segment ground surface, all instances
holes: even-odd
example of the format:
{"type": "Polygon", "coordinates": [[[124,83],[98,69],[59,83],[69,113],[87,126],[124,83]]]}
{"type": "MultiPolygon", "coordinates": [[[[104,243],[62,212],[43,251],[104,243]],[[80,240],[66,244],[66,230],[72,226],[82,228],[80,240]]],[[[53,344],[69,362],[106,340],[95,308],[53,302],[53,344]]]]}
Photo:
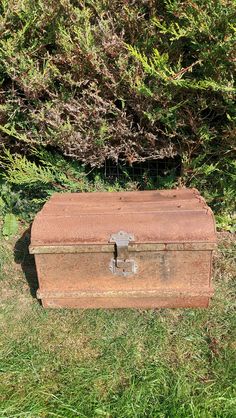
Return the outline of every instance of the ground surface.
{"type": "Polygon", "coordinates": [[[0,351],[0,417],[40,418],[45,417],[87,418],[98,417],[116,418],[143,417],[175,418],[236,417],[236,355],[235,266],[235,248],[232,236],[221,234],[219,250],[215,256],[214,275],[215,295],[209,310],[174,310],[168,309],[144,311],[135,310],[95,311],[44,310],[34,297],[37,285],[32,261],[27,254],[27,234],[16,243],[0,240],[0,277],[1,283],[0,351]]]}

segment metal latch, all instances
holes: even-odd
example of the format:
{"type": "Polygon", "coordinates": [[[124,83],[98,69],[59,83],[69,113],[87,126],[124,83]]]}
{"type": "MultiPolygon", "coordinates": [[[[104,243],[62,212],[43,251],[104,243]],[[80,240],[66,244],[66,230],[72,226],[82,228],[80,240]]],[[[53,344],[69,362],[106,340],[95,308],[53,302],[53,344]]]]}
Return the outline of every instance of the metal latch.
{"type": "Polygon", "coordinates": [[[129,259],[129,250],[128,248],[129,242],[135,240],[133,235],[123,231],[119,231],[119,232],[110,236],[110,242],[114,242],[116,246],[115,253],[115,257],[111,261],[109,267],[113,274],[124,276],[128,276],[136,273],[137,269],[137,266],[134,260],[129,259]]]}

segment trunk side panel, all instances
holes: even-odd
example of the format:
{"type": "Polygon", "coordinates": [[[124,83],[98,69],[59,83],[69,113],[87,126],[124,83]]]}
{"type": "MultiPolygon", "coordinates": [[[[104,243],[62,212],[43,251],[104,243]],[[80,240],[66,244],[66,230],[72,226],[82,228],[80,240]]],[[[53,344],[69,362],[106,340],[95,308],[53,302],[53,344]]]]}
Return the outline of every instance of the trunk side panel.
{"type": "Polygon", "coordinates": [[[138,267],[137,273],[127,277],[119,276],[112,274],[109,269],[112,254],[108,253],[94,253],[90,254],[86,253],[72,254],[44,254],[36,255],[36,263],[40,286],[40,290],[58,290],[62,291],[75,290],[87,291],[128,290],[144,289],[148,290],[161,289],[192,289],[195,291],[199,288],[209,286],[209,274],[211,262],[211,251],[160,251],[156,252],[130,253],[130,259],[134,259],[138,267]]]}

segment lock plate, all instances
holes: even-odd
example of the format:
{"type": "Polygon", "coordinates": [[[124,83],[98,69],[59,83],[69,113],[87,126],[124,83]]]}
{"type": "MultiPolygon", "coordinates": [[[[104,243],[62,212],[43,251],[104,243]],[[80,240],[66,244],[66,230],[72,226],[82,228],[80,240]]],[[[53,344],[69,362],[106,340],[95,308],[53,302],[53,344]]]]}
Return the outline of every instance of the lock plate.
{"type": "Polygon", "coordinates": [[[120,231],[117,233],[110,236],[110,242],[115,242],[115,258],[112,259],[109,265],[109,268],[113,274],[126,277],[135,274],[137,271],[137,265],[134,260],[129,258],[129,251],[128,247],[130,241],[134,241],[134,236],[124,231],[120,231]]]}

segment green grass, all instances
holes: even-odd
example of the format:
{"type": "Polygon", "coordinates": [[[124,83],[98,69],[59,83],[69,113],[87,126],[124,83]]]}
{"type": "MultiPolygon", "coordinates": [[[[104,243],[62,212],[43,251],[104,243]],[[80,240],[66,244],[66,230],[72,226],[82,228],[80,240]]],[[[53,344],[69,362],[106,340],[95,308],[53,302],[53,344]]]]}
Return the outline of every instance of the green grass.
{"type": "Polygon", "coordinates": [[[234,241],[225,235],[221,240],[220,248],[214,259],[214,283],[216,290],[210,309],[204,310],[181,309],[143,310],[44,310],[31,295],[27,281],[21,270],[20,261],[28,267],[27,277],[33,287],[32,270],[30,275],[30,261],[26,252],[27,239],[18,241],[13,258],[14,242],[2,240],[0,244],[0,273],[1,295],[0,342],[1,346],[0,369],[0,417],[39,418],[43,417],[88,418],[96,417],[123,418],[156,418],[185,418],[236,417],[236,363],[235,359],[236,343],[236,326],[234,280],[234,241]]]}

